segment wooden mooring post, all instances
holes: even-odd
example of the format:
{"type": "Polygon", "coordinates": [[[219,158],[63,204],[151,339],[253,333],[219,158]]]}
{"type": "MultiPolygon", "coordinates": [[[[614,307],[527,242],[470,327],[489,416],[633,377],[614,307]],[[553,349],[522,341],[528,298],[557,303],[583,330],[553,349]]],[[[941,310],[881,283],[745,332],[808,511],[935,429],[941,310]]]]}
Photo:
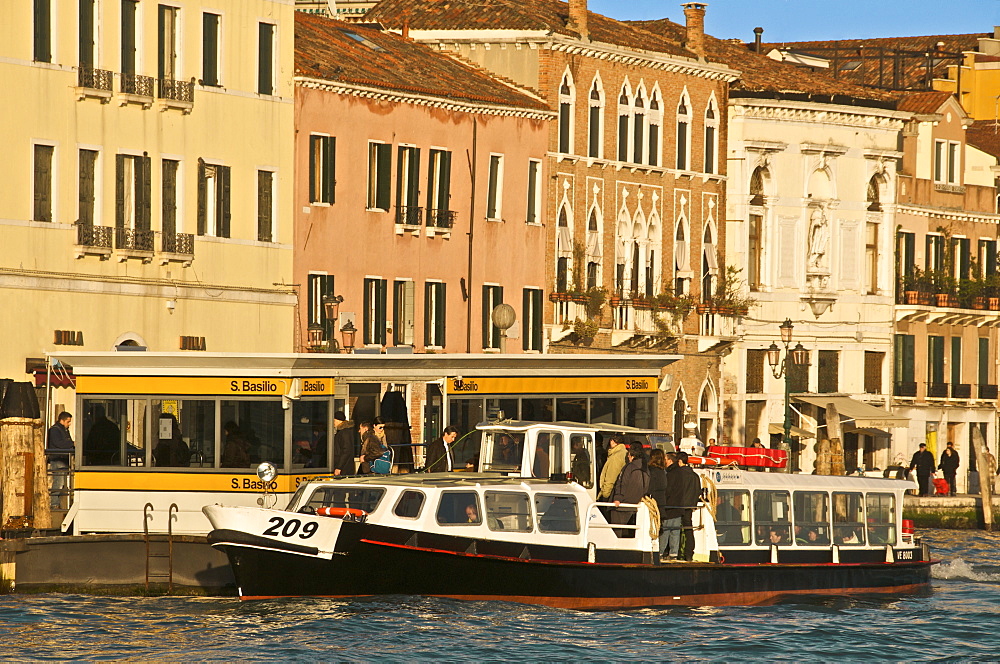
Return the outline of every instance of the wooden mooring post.
{"type": "Polygon", "coordinates": [[[995,467],[995,460],[988,450],[978,427],[972,427],[972,437],[973,451],[976,456],[982,505],[984,526],[986,531],[993,531],[993,507],[992,498],[995,467]]]}

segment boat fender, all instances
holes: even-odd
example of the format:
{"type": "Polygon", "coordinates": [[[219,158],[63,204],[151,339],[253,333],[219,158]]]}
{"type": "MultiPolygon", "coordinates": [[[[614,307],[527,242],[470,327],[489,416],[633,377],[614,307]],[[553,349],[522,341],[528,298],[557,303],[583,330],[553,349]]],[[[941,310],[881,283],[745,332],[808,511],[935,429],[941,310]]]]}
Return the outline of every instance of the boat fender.
{"type": "Polygon", "coordinates": [[[356,521],[360,522],[365,520],[367,516],[367,512],[356,508],[332,507],[321,507],[316,509],[316,514],[321,516],[338,517],[348,521],[356,521]]]}

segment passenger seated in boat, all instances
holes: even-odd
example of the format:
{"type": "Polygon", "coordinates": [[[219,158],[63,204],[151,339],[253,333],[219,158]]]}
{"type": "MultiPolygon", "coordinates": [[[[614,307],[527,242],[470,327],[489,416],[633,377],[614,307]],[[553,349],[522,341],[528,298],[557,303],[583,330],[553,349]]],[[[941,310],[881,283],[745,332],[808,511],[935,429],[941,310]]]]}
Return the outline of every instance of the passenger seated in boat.
{"type": "Polygon", "coordinates": [[[796,539],[796,544],[808,546],[815,545],[817,546],[829,544],[826,537],[821,535],[816,528],[808,528],[801,535],[797,534],[796,539]]]}
{"type": "Polygon", "coordinates": [[[478,514],[475,505],[470,504],[466,506],[465,511],[467,517],[468,523],[478,523],[480,522],[478,514]]]}
{"type": "Polygon", "coordinates": [[[768,531],[768,544],[783,545],[788,544],[788,534],[786,530],[781,528],[770,528],[768,531]]]}
{"type": "Polygon", "coordinates": [[[494,466],[506,466],[515,467],[519,465],[520,461],[520,446],[516,444],[512,436],[505,434],[500,434],[499,442],[494,452],[493,463],[494,466]]]}
{"type": "Polygon", "coordinates": [[[863,544],[863,540],[855,529],[849,527],[838,529],[839,531],[837,539],[838,544],[852,545],[863,544]]]}

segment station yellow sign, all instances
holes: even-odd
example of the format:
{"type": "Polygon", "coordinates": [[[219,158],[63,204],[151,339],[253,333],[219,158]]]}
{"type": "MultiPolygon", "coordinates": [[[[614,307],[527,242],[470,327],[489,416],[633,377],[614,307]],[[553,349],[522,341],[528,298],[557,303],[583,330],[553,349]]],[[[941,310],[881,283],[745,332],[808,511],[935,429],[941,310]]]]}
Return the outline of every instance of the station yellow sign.
{"type": "Polygon", "coordinates": [[[77,376],[77,393],[82,394],[137,395],[196,395],[277,396],[290,395],[306,397],[311,396],[330,396],[334,394],[334,378],[202,377],[166,376],[77,376]]]}
{"type": "MultiPolygon", "coordinates": [[[[245,474],[237,472],[223,472],[193,473],[174,470],[168,471],[124,469],[119,471],[76,471],[74,477],[76,490],[89,491],[173,491],[196,492],[263,492],[265,483],[249,470],[245,474]]],[[[315,477],[327,476],[326,472],[297,475],[280,475],[267,485],[267,491],[274,493],[293,493],[301,483],[315,477]]]]}
{"type": "Polygon", "coordinates": [[[604,394],[655,393],[658,389],[658,379],[650,376],[638,376],[618,377],[538,376],[536,377],[468,377],[448,379],[446,383],[447,393],[454,396],[480,394],[488,395],[505,394],[604,394]]]}

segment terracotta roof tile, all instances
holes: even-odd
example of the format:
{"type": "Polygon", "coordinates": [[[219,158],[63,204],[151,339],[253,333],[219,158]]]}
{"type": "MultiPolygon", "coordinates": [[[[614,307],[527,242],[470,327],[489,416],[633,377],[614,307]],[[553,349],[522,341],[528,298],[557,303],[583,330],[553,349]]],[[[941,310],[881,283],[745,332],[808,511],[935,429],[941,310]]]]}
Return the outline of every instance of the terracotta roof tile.
{"type": "Polygon", "coordinates": [[[994,118],[989,120],[980,120],[973,123],[966,131],[966,140],[968,144],[1000,159],[1000,126],[994,118]]]}
{"type": "Polygon", "coordinates": [[[299,76],[386,89],[407,93],[459,100],[465,102],[493,104],[533,110],[548,110],[548,106],[541,100],[498,80],[480,69],[468,66],[416,42],[372,28],[300,12],[295,12],[295,74],[299,76]]]}
{"type": "MultiPolygon", "coordinates": [[[[536,30],[579,38],[579,33],[569,27],[568,4],[560,0],[382,0],[366,14],[366,20],[378,22],[390,29],[401,29],[405,23],[413,30],[536,30]]],[[[597,42],[691,58],[693,54],[682,46],[684,39],[666,39],[662,36],[645,31],[635,24],[615,20],[593,12],[588,12],[588,30],[590,39],[597,42]]]]}
{"type": "MultiPolygon", "coordinates": [[[[925,88],[928,78],[926,54],[932,52],[937,48],[944,52],[976,51],[979,38],[993,37],[988,33],[864,39],[850,39],[830,41],[805,41],[762,44],[765,53],[773,48],[785,49],[831,60],[836,53],[839,78],[858,84],[900,89],[914,89],[925,88]],[[912,52],[913,56],[901,58],[896,84],[893,83],[894,73],[894,54],[896,50],[912,52]],[[866,58],[862,59],[857,55],[867,52],[866,58]],[[880,51],[884,58],[878,58],[880,51]]],[[[942,56],[933,57],[931,78],[946,78],[947,66],[955,64],[955,58],[942,56]]]]}
{"type": "MultiPolygon", "coordinates": [[[[706,57],[711,61],[725,64],[741,73],[739,79],[731,84],[732,95],[739,96],[740,91],[751,93],[774,93],[833,98],[838,97],[869,101],[891,106],[896,98],[893,94],[871,88],[856,85],[843,79],[837,79],[824,72],[806,69],[787,63],[780,62],[748,50],[743,44],[717,38],[706,35],[706,57]]],[[[685,27],[666,19],[650,21],[637,21],[632,24],[670,39],[680,38],[685,33],[685,27]]]]}
{"type": "Polygon", "coordinates": [[[936,113],[947,100],[953,96],[951,92],[935,91],[923,91],[901,95],[898,110],[924,115],[936,113]]]}

